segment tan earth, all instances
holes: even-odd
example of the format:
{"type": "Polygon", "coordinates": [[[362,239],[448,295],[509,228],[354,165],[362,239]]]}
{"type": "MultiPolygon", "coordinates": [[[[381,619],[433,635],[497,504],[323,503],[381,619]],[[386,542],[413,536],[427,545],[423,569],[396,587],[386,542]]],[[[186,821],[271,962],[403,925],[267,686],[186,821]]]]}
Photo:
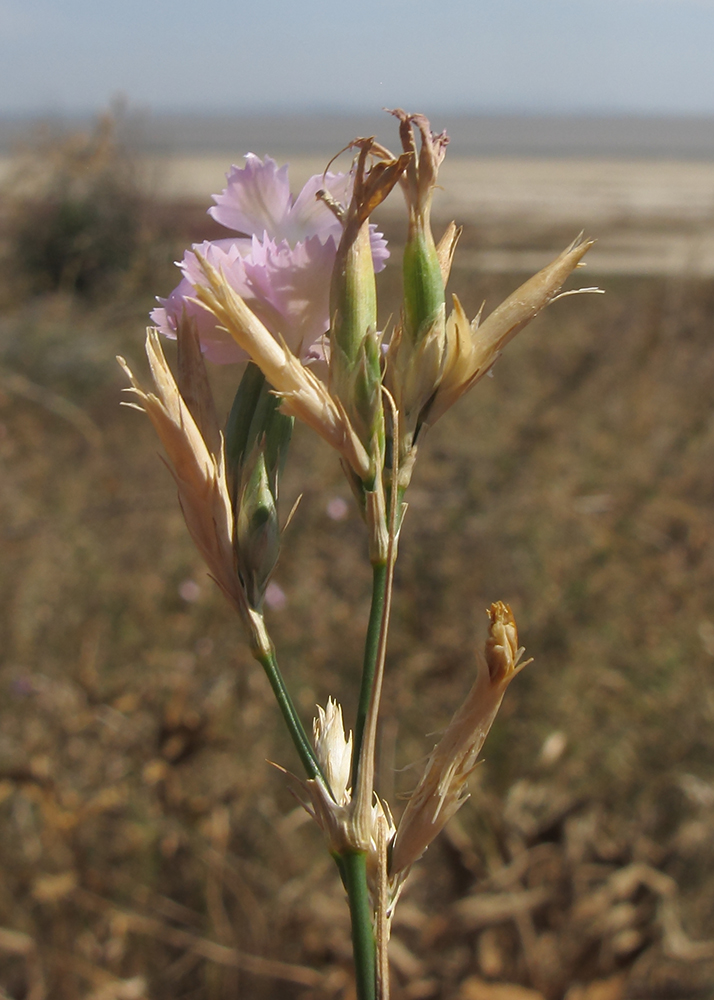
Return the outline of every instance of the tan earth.
{"type": "MultiPolygon", "coordinates": [[[[636,160],[488,158],[447,159],[442,168],[442,190],[436,194],[434,212],[441,218],[454,218],[463,223],[528,232],[546,227],[572,229],[573,237],[582,229],[600,239],[587,260],[590,274],[681,275],[714,276],[714,163],[636,160]]],[[[148,182],[160,197],[201,199],[222,188],[229,157],[188,157],[146,162],[148,182]]],[[[556,241],[550,249],[488,247],[480,249],[461,248],[458,265],[490,272],[515,271],[531,272],[544,264],[562,246],[556,241]]],[[[323,160],[299,158],[290,161],[291,179],[295,188],[326,166],[323,160]]]]}

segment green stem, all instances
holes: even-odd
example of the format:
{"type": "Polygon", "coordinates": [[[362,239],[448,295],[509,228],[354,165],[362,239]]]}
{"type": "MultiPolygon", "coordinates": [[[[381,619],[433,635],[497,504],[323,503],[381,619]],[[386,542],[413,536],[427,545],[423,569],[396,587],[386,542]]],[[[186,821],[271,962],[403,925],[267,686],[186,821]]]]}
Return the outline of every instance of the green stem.
{"type": "Polygon", "coordinates": [[[290,696],[286,688],[273,650],[266,652],[258,650],[254,655],[265,671],[298,754],[309,779],[319,779],[324,780],[319,763],[290,696]]]}
{"type": "Polygon", "coordinates": [[[367,882],[367,855],[363,852],[346,852],[336,857],[342,875],[347,893],[350,911],[357,995],[357,1000],[376,1000],[376,949],[372,921],[372,911],[367,882]]]}
{"type": "Polygon", "coordinates": [[[366,635],[361,686],[355,728],[352,775],[352,788],[356,790],[361,748],[366,720],[369,708],[379,650],[380,634],[388,576],[388,567],[386,563],[373,565],[373,587],[369,621],[366,635]]]}

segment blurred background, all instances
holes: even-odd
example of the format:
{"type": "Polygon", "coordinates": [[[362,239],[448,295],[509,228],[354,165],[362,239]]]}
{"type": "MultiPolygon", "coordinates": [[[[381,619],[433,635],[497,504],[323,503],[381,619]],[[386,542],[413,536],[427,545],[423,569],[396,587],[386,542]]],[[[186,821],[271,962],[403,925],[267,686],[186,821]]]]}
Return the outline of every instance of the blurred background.
{"type": "MultiPolygon", "coordinates": [[[[191,546],[148,420],[122,408],[117,352],[143,373],[143,333],[155,296],[169,294],[184,247],[225,232],[205,214],[230,165],[249,151],[290,162],[294,190],[358,134],[397,146],[396,128],[381,106],[423,111],[452,138],[434,208],[437,237],[452,218],[465,226],[450,284],[472,316],[485,299],[487,312],[584,229],[598,240],[578,281],[607,292],[556,303],[511,344],[493,372],[430,432],[421,450],[402,539],[382,725],[379,789],[396,806],[472,681],[491,600],[511,603],[532,665],[513,683],[471,783],[472,797],[415,871],[397,913],[392,942],[393,996],[409,1000],[705,1000],[714,996],[714,415],[714,2],[695,0],[411,2],[213,4],[0,0],[0,997],[15,1000],[220,1000],[239,997],[352,998],[349,924],[342,891],[320,835],[269,761],[298,770],[265,680],[245,648],[244,636],[191,546]]],[[[271,591],[270,625],[289,684],[306,722],[331,694],[353,715],[370,586],[363,529],[332,453],[299,427],[286,475],[284,511],[303,493],[271,591]]],[[[403,209],[395,194],[378,216],[393,253],[378,280],[383,324],[399,312],[403,209]]],[[[226,413],[240,373],[229,367],[212,370],[219,405],[226,413]]]]}

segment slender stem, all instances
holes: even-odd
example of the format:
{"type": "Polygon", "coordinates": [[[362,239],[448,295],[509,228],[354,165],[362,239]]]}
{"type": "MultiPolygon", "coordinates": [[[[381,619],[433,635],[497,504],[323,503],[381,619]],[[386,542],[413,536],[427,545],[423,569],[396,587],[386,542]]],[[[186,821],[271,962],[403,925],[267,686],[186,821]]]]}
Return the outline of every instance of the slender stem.
{"type": "Polygon", "coordinates": [[[324,780],[320,767],[310,742],[290,696],[286,688],[276,660],[275,651],[271,650],[256,650],[254,654],[257,660],[263,666],[296,749],[302,763],[309,778],[324,780]]]}
{"type": "Polygon", "coordinates": [[[355,729],[352,776],[352,788],[356,789],[361,748],[366,720],[371,700],[372,691],[379,652],[379,646],[388,576],[388,565],[384,563],[373,565],[373,587],[369,620],[365,642],[363,669],[355,729]]]}
{"type": "MultiPolygon", "coordinates": [[[[363,670],[355,731],[355,739],[352,762],[352,781],[353,797],[359,797],[361,791],[370,805],[373,792],[371,785],[374,777],[374,755],[377,720],[391,611],[391,599],[399,530],[404,511],[403,504],[404,489],[397,489],[399,467],[396,451],[393,456],[391,483],[387,486],[388,505],[387,522],[389,539],[385,561],[373,564],[373,584],[371,608],[365,644],[363,670]],[[369,727],[371,733],[367,734],[371,741],[367,755],[371,760],[371,770],[369,775],[361,774],[365,730],[369,727]]],[[[392,413],[393,436],[398,441],[399,431],[399,414],[392,395],[383,387],[383,392],[392,413]]]]}
{"type": "Polygon", "coordinates": [[[369,707],[363,733],[357,774],[353,791],[355,819],[359,814],[364,824],[363,830],[369,829],[371,807],[374,794],[374,785],[378,720],[386,656],[387,641],[390,619],[394,569],[396,536],[390,532],[388,551],[387,573],[375,666],[369,707]]]}
{"type": "Polygon", "coordinates": [[[377,979],[376,974],[376,952],[374,934],[372,924],[372,910],[367,883],[367,856],[365,852],[346,852],[338,856],[338,862],[346,888],[351,917],[352,936],[357,995],[357,1000],[376,1000],[377,979]]]}

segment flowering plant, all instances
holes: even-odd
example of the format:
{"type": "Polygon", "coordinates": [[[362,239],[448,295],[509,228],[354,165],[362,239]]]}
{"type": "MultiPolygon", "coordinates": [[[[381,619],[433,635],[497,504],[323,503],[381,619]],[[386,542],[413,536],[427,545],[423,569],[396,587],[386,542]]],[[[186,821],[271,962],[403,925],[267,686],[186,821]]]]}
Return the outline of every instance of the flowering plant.
{"type": "Polygon", "coordinates": [[[350,909],[359,1000],[388,997],[387,944],[392,913],[412,867],[468,796],[467,782],[509,684],[524,666],[512,609],[500,600],[489,608],[489,634],[471,690],[432,753],[398,823],[375,789],[375,750],[397,548],[412,470],[426,430],[492,368],[505,344],[543,308],[560,297],[563,283],[580,262],[592,243],[578,239],[485,318],[468,319],[456,296],[447,317],[445,288],[459,234],[453,222],[437,244],[431,229],[431,201],[448,141],[445,133],[434,135],[426,118],[396,110],[402,150],[397,156],[371,138],[352,142],[355,157],[350,173],[312,176],[296,199],[290,197],[286,169],[249,153],[245,167],[233,167],[210,215],[237,234],[230,238],[196,246],[182,258],[182,281],[154,312],[146,344],[155,391],[144,390],[121,358],[139,408],[146,411],[165,446],[187,526],[214,579],[245,623],[254,655],[265,669],[305,772],[304,805],[322,829],[345,886],[350,909]],[[265,593],[280,552],[279,485],[295,417],[304,421],[337,451],[365,525],[374,582],[354,732],[346,735],[341,707],[331,700],[317,712],[310,741],[284,682],[263,613],[265,593]],[[404,306],[388,345],[378,327],[375,276],[388,257],[385,241],[370,222],[372,211],[399,185],[406,198],[409,228],[403,263],[404,306]],[[227,423],[219,426],[203,357],[216,362],[247,361],[227,423]],[[159,333],[178,339],[178,369],[175,377],[164,358],[159,333]]]}

